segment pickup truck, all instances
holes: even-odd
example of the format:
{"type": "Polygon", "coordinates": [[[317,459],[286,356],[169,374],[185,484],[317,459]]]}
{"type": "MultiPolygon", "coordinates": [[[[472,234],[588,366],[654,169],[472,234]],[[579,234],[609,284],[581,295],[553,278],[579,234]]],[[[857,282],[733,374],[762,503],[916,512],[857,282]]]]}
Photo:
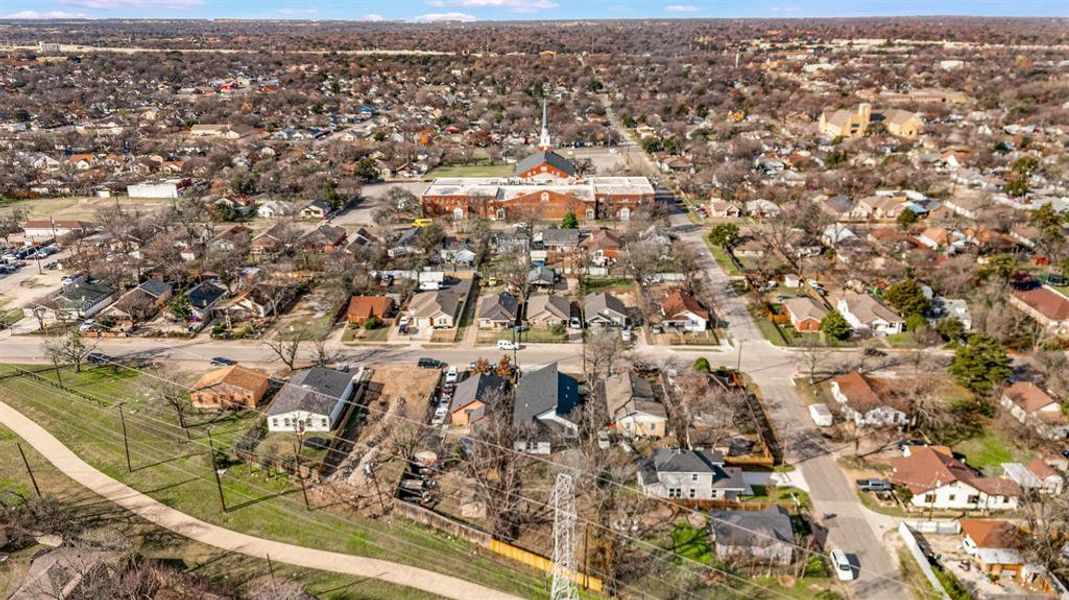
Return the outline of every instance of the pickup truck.
{"type": "Polygon", "coordinates": [[[890,491],[893,489],[891,484],[887,480],[875,478],[865,479],[857,480],[856,483],[859,490],[875,492],[890,491]]]}

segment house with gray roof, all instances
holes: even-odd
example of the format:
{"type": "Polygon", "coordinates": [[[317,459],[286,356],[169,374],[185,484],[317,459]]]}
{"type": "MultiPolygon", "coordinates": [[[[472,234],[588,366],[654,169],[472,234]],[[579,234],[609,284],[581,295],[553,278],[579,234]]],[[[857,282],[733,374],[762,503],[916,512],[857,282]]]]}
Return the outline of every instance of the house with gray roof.
{"type": "Polygon", "coordinates": [[[530,286],[548,288],[554,286],[558,279],[558,275],[555,269],[543,266],[539,266],[532,269],[528,274],[528,283],[530,286]]]}
{"type": "Polygon", "coordinates": [[[536,454],[550,454],[556,445],[576,438],[578,434],[577,411],[581,403],[578,382],[574,377],[560,372],[555,362],[535,371],[522,375],[516,384],[513,414],[513,425],[518,431],[514,445],[514,450],[536,454]]]}
{"type": "Polygon", "coordinates": [[[519,303],[515,296],[507,292],[503,292],[493,296],[484,297],[481,301],[477,316],[480,329],[500,329],[509,327],[516,324],[519,311],[519,303]]]}
{"type": "Polygon", "coordinates": [[[620,299],[606,292],[588,294],[585,298],[584,307],[585,320],[588,325],[592,324],[605,326],[622,327],[628,325],[628,315],[626,307],[620,299]]]}
{"type": "Polygon", "coordinates": [[[268,430],[272,432],[329,432],[337,427],[363,371],[354,373],[321,367],[313,367],[297,373],[278,393],[268,409],[268,430]]]}
{"type": "Polygon", "coordinates": [[[27,305],[23,310],[25,316],[40,319],[45,322],[60,321],[73,321],[91,317],[109,305],[115,299],[116,289],[98,281],[81,280],[64,286],[42,298],[27,305]]]}
{"type": "Polygon", "coordinates": [[[793,530],[789,513],[782,507],[774,504],[761,511],[729,510],[715,510],[710,512],[711,528],[711,536],[717,557],[724,561],[748,559],[776,566],[786,566],[792,563],[795,544],[793,530]]]}
{"type": "Polygon", "coordinates": [[[610,421],[617,433],[627,438],[647,438],[660,439],[666,435],[667,417],[666,407],[660,400],[651,383],[634,371],[630,370],[608,377],[601,385],[602,396],[605,400],[610,421]]]}
{"type": "Polygon", "coordinates": [[[409,304],[407,312],[417,328],[451,328],[457,326],[470,295],[473,287],[473,280],[469,278],[447,278],[440,289],[416,293],[409,304]]]}
{"type": "Polygon", "coordinates": [[[579,247],[580,234],[579,229],[552,228],[541,232],[541,240],[543,248],[547,250],[562,251],[572,251],[579,247]]]}
{"type": "Polygon", "coordinates": [[[649,459],[643,462],[638,473],[639,483],[647,495],[653,497],[674,499],[715,500],[734,500],[750,491],[743,479],[741,468],[724,466],[723,454],[718,451],[698,451],[668,448],[657,448],[649,459]]]}
{"type": "Polygon", "coordinates": [[[492,409],[492,396],[505,393],[508,385],[508,380],[490,373],[477,373],[457,384],[449,406],[449,411],[451,415],[451,423],[455,426],[466,426],[474,423],[488,414],[492,409]]]}

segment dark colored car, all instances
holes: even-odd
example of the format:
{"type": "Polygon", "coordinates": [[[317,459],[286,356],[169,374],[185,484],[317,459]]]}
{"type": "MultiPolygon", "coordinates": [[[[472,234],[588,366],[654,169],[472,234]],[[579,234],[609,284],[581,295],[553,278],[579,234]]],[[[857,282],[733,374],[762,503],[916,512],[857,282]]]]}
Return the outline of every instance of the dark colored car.
{"type": "Polygon", "coordinates": [[[113,358],[106,354],[99,352],[90,352],[86,357],[86,361],[91,364],[103,364],[112,362],[113,358]]]}
{"type": "Polygon", "coordinates": [[[436,359],[430,358],[420,358],[417,363],[420,368],[434,368],[439,369],[443,367],[444,363],[436,359]]]}
{"type": "Polygon", "coordinates": [[[892,485],[887,480],[875,478],[865,479],[857,480],[856,484],[859,490],[863,491],[880,492],[892,490],[892,485]]]}
{"type": "Polygon", "coordinates": [[[211,366],[231,366],[237,364],[237,361],[232,360],[224,357],[215,357],[211,359],[211,366]]]}
{"type": "Polygon", "coordinates": [[[864,348],[863,355],[867,357],[882,357],[886,356],[886,352],[880,350],[875,348],[864,348]]]}

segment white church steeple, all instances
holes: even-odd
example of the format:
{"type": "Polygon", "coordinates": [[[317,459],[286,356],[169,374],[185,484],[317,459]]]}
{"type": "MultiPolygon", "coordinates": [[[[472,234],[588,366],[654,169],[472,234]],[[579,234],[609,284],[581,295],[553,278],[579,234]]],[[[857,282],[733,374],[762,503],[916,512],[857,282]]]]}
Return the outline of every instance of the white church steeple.
{"type": "Polygon", "coordinates": [[[543,100],[543,106],[542,125],[539,148],[544,151],[550,151],[552,147],[548,124],[548,111],[546,99],[544,95],[543,100]]]}

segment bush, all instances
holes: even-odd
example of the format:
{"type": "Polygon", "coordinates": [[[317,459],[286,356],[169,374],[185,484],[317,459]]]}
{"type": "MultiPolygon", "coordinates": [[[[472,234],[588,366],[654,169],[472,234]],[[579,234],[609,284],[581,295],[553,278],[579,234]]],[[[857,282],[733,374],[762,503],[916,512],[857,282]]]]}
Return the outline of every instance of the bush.
{"type": "Polygon", "coordinates": [[[697,372],[706,373],[711,372],[711,367],[709,361],[704,357],[700,357],[695,360],[693,369],[697,372]]]}
{"type": "Polygon", "coordinates": [[[371,315],[366,321],[364,325],[364,329],[368,331],[374,330],[382,327],[383,323],[379,317],[375,315],[371,315]]]}

